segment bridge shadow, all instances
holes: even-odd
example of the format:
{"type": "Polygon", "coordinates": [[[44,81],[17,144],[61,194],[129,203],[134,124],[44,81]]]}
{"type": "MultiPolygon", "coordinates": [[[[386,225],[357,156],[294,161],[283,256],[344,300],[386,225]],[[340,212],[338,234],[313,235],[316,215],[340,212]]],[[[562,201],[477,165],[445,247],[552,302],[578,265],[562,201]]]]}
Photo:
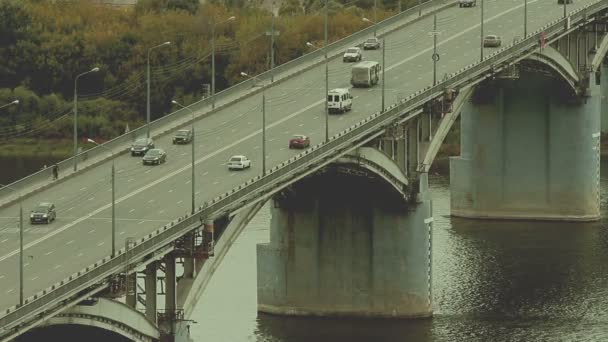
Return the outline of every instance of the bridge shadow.
{"type": "Polygon", "coordinates": [[[352,342],[367,342],[371,341],[380,342],[426,341],[430,340],[432,323],[432,319],[417,319],[413,320],[389,319],[350,318],[290,317],[277,316],[259,313],[257,319],[257,326],[254,333],[257,342],[279,342],[308,342],[312,341],[319,342],[347,341],[352,342]]]}
{"type": "Polygon", "coordinates": [[[130,340],[120,335],[107,330],[93,327],[89,327],[78,325],[60,325],[33,329],[15,339],[14,342],[36,342],[45,341],[68,342],[80,342],[84,341],[89,342],[130,342],[130,340]]]}

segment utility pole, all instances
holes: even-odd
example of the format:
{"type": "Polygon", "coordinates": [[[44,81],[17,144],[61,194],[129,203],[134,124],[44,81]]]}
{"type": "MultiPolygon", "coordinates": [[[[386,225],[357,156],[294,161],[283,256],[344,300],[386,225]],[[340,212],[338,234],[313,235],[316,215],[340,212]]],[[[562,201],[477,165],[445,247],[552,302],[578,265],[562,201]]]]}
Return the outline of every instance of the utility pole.
{"type": "Polygon", "coordinates": [[[328,121],[329,113],[327,95],[329,91],[328,87],[328,55],[327,51],[328,47],[328,0],[325,0],[325,4],[324,35],[324,47],[325,69],[325,92],[324,97],[325,101],[325,142],[329,141],[328,121]]]}
{"type": "Polygon", "coordinates": [[[381,99],[382,97],[381,104],[381,111],[384,112],[385,108],[385,79],[386,81],[385,72],[386,68],[385,59],[385,51],[386,45],[385,40],[385,36],[383,36],[382,41],[382,94],[381,99]]]}
{"type": "Polygon", "coordinates": [[[524,40],[527,36],[527,0],[524,0],[524,40]]]}
{"type": "MultiPolygon", "coordinates": [[[[481,12],[480,39],[480,61],[483,61],[484,55],[484,48],[483,44],[484,38],[484,2],[485,1],[481,0],[481,12]]],[[[563,0],[565,1],[567,0],[563,0]]]]}
{"type": "Polygon", "coordinates": [[[438,53],[437,52],[437,37],[439,33],[437,30],[437,16],[435,13],[434,18],[434,25],[432,34],[433,36],[433,53],[432,57],[433,63],[433,86],[435,86],[437,82],[437,76],[436,78],[437,70],[437,62],[439,61],[440,57],[438,53]]]}
{"type": "Polygon", "coordinates": [[[270,44],[270,64],[271,78],[271,82],[274,82],[274,74],[273,70],[275,65],[275,54],[274,50],[275,42],[274,43],[275,36],[279,36],[280,35],[280,31],[275,31],[275,18],[274,13],[272,13],[271,30],[272,31],[269,31],[265,32],[266,35],[271,37],[270,44]]]}

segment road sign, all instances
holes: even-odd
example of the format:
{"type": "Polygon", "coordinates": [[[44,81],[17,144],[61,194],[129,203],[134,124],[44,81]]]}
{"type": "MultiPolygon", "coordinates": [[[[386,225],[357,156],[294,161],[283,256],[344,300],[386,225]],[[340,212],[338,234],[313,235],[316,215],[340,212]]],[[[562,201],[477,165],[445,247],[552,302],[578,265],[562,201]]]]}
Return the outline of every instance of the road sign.
{"type": "Polygon", "coordinates": [[[436,62],[438,62],[440,59],[440,55],[438,53],[434,53],[432,56],[432,60],[436,62]]]}
{"type": "Polygon", "coordinates": [[[431,31],[427,33],[431,36],[433,36],[439,35],[443,32],[439,31],[431,31]]]}

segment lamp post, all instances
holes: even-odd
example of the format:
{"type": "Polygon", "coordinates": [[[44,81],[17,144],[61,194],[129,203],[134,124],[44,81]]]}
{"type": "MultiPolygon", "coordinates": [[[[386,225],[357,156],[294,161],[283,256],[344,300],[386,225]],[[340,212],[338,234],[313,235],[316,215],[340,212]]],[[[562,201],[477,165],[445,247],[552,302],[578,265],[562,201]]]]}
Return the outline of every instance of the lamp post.
{"type": "Polygon", "coordinates": [[[150,136],[150,55],[152,50],[163,46],[169,45],[172,43],[169,41],[167,41],[163,43],[152,47],[148,49],[147,58],[147,92],[146,90],[147,105],[146,109],[147,109],[146,113],[147,137],[148,139],[150,136]]]}
{"type": "Polygon", "coordinates": [[[212,109],[216,108],[215,107],[215,96],[214,98],[215,92],[215,28],[216,26],[229,21],[235,20],[236,16],[232,16],[221,22],[215,23],[214,17],[211,18],[211,24],[210,22],[211,30],[211,34],[212,60],[211,58],[212,66],[212,76],[211,91],[211,95],[212,109]]]}
{"type": "Polygon", "coordinates": [[[73,99],[74,104],[73,130],[73,142],[74,146],[73,165],[73,170],[76,171],[77,169],[77,133],[77,89],[78,79],[82,76],[90,73],[99,71],[98,66],[86,72],[84,72],[76,76],[74,83],[74,97],[73,99]]]}
{"type": "Polygon", "coordinates": [[[0,109],[6,107],[13,105],[15,105],[19,103],[19,100],[15,100],[7,104],[0,106],[0,109]]]}
{"type": "Polygon", "coordinates": [[[485,1],[481,0],[481,4],[480,8],[481,12],[481,16],[480,35],[480,61],[483,61],[484,55],[484,47],[483,43],[484,37],[484,5],[483,7],[484,2],[485,1]]]}
{"type": "MultiPolygon", "coordinates": [[[[266,139],[265,134],[266,136],[265,111],[265,92],[263,84],[262,87],[262,174],[264,177],[266,168],[265,166],[266,162],[265,163],[266,155],[266,139]]],[[[243,72],[240,73],[241,76],[250,78],[256,80],[258,80],[258,82],[262,83],[257,77],[248,75],[247,73],[243,72]]]]}
{"type": "Polygon", "coordinates": [[[192,134],[191,149],[191,181],[192,185],[191,194],[191,214],[194,214],[195,208],[195,133],[194,124],[195,114],[193,110],[189,108],[174,100],[172,100],[172,103],[190,111],[192,115],[192,121],[191,130],[192,134]]]}
{"type": "MultiPolygon", "coordinates": [[[[381,111],[383,112],[385,109],[385,71],[386,67],[385,62],[385,36],[383,36],[382,39],[382,81],[381,102],[381,111]]],[[[363,21],[368,22],[372,24],[376,27],[377,22],[376,22],[364,17],[365,18],[362,18],[363,21]]],[[[374,33],[375,35],[375,30],[374,33]]]]}
{"type": "MultiPolygon", "coordinates": [[[[328,123],[329,113],[327,97],[329,92],[328,85],[328,68],[327,47],[326,49],[327,45],[326,43],[324,47],[325,69],[325,95],[324,93],[325,103],[325,142],[328,142],[329,138],[329,134],[328,123]]],[[[319,48],[309,42],[306,43],[307,46],[312,47],[318,50],[319,48]]]]}
{"type": "Polygon", "coordinates": [[[524,0],[524,40],[527,36],[527,0],[524,0]]]}
{"type": "MultiPolygon", "coordinates": [[[[22,306],[24,302],[23,288],[24,288],[23,276],[24,272],[23,259],[23,217],[22,200],[19,194],[19,306],[22,306]]],[[[6,185],[0,184],[0,187],[5,187],[13,191],[17,192],[17,190],[12,187],[6,185]]],[[[15,101],[11,102],[15,104],[15,101]]]]}
{"type": "Polygon", "coordinates": [[[275,56],[274,47],[275,43],[274,42],[275,36],[279,36],[280,32],[279,31],[275,31],[275,16],[273,11],[271,14],[272,18],[271,19],[271,31],[266,31],[265,34],[270,36],[271,37],[270,42],[270,60],[271,82],[274,82],[274,72],[273,72],[275,64],[275,56]]]}
{"type": "Polygon", "coordinates": [[[111,257],[114,258],[115,256],[115,198],[115,160],[113,151],[105,145],[101,145],[96,142],[92,139],[87,139],[87,141],[101,147],[107,149],[111,153],[112,157],[111,179],[112,201],[112,206],[111,213],[112,211],[111,222],[112,227],[111,234],[111,257]]]}

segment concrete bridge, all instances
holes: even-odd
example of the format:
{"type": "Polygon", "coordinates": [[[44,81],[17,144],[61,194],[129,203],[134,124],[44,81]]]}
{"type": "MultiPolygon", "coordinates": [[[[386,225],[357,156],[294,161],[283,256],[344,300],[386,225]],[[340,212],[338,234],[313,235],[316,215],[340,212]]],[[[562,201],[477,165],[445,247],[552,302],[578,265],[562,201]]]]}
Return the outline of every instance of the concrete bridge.
{"type": "MultiPolygon", "coordinates": [[[[567,17],[553,1],[538,1],[531,10],[528,36],[520,36],[520,2],[493,2],[485,8],[491,13],[485,24],[501,30],[506,47],[486,50],[483,60],[479,60],[479,26],[473,19],[480,13],[457,8],[453,3],[429,2],[421,16],[416,8],[382,24],[379,33],[398,51],[386,56],[386,109],[379,111],[379,92],[354,89],[354,112],[330,118],[331,139],[323,143],[323,87],[319,84],[324,67],[319,51],[273,72],[275,82],[264,85],[271,115],[268,122],[268,169],[262,176],[258,159],[250,171],[228,174],[223,163],[230,154],[259,152],[260,129],[250,123],[258,117],[259,88],[247,81],[218,96],[215,110],[205,101],[195,105],[197,126],[212,128],[203,135],[209,139],[196,155],[198,200],[192,214],[181,205],[188,192],[189,155],[173,147],[171,163],[139,173],[132,158],[124,153],[137,132],[106,144],[120,153],[115,159],[122,188],[118,192],[118,255],[108,257],[109,215],[106,166],[111,162],[101,148],[79,155],[80,171],[64,174],[58,183],[49,184],[40,173],[13,185],[22,195],[0,192],[5,228],[15,221],[13,214],[19,200],[29,205],[48,197],[62,205],[58,218],[46,231],[27,230],[24,248],[29,261],[25,271],[25,302],[15,306],[18,281],[16,239],[0,243],[0,289],[5,292],[0,300],[0,341],[6,341],[37,327],[61,324],[87,325],[112,331],[136,341],[188,341],[193,307],[235,239],[265,202],[272,202],[271,242],[257,247],[259,311],[287,315],[391,317],[432,317],[432,201],[428,189],[428,171],[443,141],[460,115],[462,155],[451,158],[452,215],[479,218],[590,220],[599,219],[599,139],[604,87],[603,61],[608,45],[605,20],[608,1],[588,1],[568,5],[567,17]],[[433,42],[411,38],[406,47],[398,43],[427,29],[433,10],[457,18],[438,44],[446,61],[440,69],[441,80],[432,87],[428,60],[433,42]],[[288,135],[304,132],[313,138],[312,147],[296,154],[284,148],[288,135]]],[[[189,123],[190,113],[183,110],[153,124],[157,144],[168,143],[170,132],[189,123]]],[[[349,74],[338,58],[345,47],[359,42],[372,32],[370,28],[331,46],[331,69],[349,74]]],[[[331,87],[344,86],[348,79],[335,79],[331,87]]],[[[259,76],[269,80],[270,72],[259,76]]]]}

